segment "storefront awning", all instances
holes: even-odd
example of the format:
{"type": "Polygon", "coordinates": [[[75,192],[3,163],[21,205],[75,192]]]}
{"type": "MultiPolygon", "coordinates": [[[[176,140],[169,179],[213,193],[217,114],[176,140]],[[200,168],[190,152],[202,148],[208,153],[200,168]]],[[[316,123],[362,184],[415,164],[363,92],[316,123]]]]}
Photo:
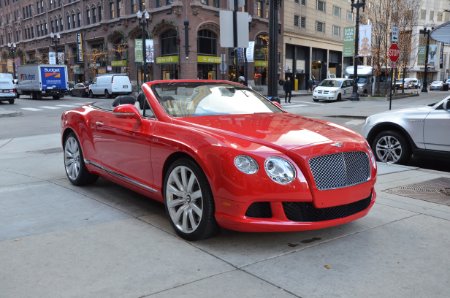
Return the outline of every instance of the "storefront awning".
{"type": "Polygon", "coordinates": [[[446,22],[446,23],[440,25],[434,29],[431,33],[431,38],[432,38],[437,41],[445,43],[450,44],[450,22],[446,22]]]}

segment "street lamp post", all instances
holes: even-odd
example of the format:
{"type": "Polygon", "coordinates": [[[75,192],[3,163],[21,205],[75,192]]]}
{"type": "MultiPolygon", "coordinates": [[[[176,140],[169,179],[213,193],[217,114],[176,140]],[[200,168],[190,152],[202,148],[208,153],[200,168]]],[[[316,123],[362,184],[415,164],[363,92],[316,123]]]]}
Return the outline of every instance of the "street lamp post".
{"type": "Polygon", "coordinates": [[[280,1],[278,0],[271,0],[269,4],[269,59],[268,70],[269,68],[268,77],[268,96],[274,97],[278,96],[278,38],[279,31],[278,16],[280,1]]]}
{"type": "Polygon", "coordinates": [[[356,9],[356,19],[355,34],[355,38],[354,49],[355,47],[354,56],[354,78],[353,91],[351,96],[351,100],[357,101],[359,100],[358,87],[357,82],[358,84],[358,78],[357,69],[358,63],[359,41],[359,31],[360,15],[359,11],[361,7],[364,10],[366,2],[365,0],[351,0],[351,5],[352,11],[353,13],[353,9],[356,9]]]}
{"type": "Polygon", "coordinates": [[[59,33],[54,34],[56,33],[51,32],[50,35],[51,41],[55,52],[56,58],[56,64],[58,64],[57,46],[59,44],[61,37],[59,33]]]}
{"type": "Polygon", "coordinates": [[[425,60],[424,73],[424,77],[423,84],[421,92],[428,92],[428,84],[427,80],[428,72],[428,62],[429,48],[430,34],[430,30],[426,28],[422,29],[424,30],[420,30],[420,33],[424,34],[426,37],[426,47],[425,60]]]}
{"type": "Polygon", "coordinates": [[[16,43],[8,43],[7,45],[9,49],[10,53],[13,59],[13,78],[16,79],[16,71],[15,58],[16,50],[17,48],[16,43]]]}
{"type": "Polygon", "coordinates": [[[146,45],[146,29],[147,25],[150,20],[150,15],[148,11],[147,10],[141,11],[139,10],[136,14],[137,17],[142,27],[142,42],[143,68],[143,82],[147,82],[147,64],[146,45]]]}

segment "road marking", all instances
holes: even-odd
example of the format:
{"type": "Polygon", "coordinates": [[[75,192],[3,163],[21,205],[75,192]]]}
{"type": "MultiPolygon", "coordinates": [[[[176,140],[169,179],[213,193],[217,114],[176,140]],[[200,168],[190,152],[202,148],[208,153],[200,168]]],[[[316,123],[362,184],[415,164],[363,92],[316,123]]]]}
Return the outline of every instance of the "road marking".
{"type": "Polygon", "coordinates": [[[60,109],[59,107],[51,106],[41,106],[38,108],[49,109],[53,110],[60,109]]]}
{"type": "Polygon", "coordinates": [[[355,125],[355,126],[363,124],[366,121],[364,120],[353,120],[345,122],[345,125],[355,125]]]}
{"type": "Polygon", "coordinates": [[[303,107],[308,105],[300,104],[285,104],[281,106],[285,108],[298,107],[303,107]]]}
{"type": "Polygon", "coordinates": [[[42,111],[42,109],[32,108],[21,108],[22,110],[33,111],[42,111]]]}
{"type": "Polygon", "coordinates": [[[73,107],[77,107],[80,105],[76,105],[64,104],[60,104],[55,106],[61,107],[65,107],[69,108],[73,107]]]}

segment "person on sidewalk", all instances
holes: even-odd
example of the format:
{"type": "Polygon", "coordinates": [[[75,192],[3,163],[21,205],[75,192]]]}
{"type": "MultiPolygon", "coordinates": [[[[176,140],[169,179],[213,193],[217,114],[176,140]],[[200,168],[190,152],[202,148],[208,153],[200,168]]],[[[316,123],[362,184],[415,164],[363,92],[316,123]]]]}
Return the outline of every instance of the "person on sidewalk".
{"type": "Polygon", "coordinates": [[[292,87],[292,82],[290,78],[291,77],[287,77],[286,81],[284,83],[283,88],[285,92],[285,103],[290,103],[291,101],[292,93],[293,85],[292,87]]]}

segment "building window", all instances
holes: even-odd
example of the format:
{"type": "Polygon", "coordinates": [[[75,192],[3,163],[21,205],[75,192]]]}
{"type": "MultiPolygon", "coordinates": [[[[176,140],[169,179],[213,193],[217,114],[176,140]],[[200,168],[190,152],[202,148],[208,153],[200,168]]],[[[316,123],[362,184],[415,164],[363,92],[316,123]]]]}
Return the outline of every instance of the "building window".
{"type": "Polygon", "coordinates": [[[98,22],[101,22],[102,20],[102,6],[98,6],[97,13],[98,11],[98,22]]]}
{"type": "Polygon", "coordinates": [[[324,33],[325,31],[325,23],[323,22],[316,21],[316,31],[324,33]]]}
{"type": "Polygon", "coordinates": [[[332,29],[333,33],[334,36],[339,37],[341,36],[341,27],[339,26],[333,25],[332,29]]]}
{"type": "Polygon", "coordinates": [[[299,16],[298,15],[294,15],[294,26],[298,27],[299,25],[299,16]]]}
{"type": "MultiPolygon", "coordinates": [[[[131,13],[133,13],[133,14],[137,12],[139,9],[138,0],[131,0],[131,13]]],[[[156,7],[158,7],[157,5],[156,7]]],[[[158,3],[157,4],[158,6],[158,3]]]]}
{"type": "Polygon", "coordinates": [[[322,0],[317,0],[317,10],[324,12],[326,12],[326,1],[322,0]]]}
{"type": "Polygon", "coordinates": [[[76,22],[75,13],[73,13],[72,16],[72,28],[76,28],[76,22]]]}
{"type": "Polygon", "coordinates": [[[55,22],[55,32],[59,32],[59,25],[60,27],[58,19],[56,19],[55,22]]]}
{"type": "Polygon", "coordinates": [[[443,13],[442,12],[438,12],[437,16],[437,20],[438,22],[442,22],[443,20],[443,13]]]}
{"type": "Polygon", "coordinates": [[[109,3],[109,8],[110,18],[112,19],[116,18],[116,9],[115,9],[116,7],[114,1],[115,0],[110,0],[109,3]]]}
{"type": "Polygon", "coordinates": [[[121,3],[122,1],[121,0],[117,0],[117,17],[118,19],[121,15],[121,7],[122,3],[121,3]]]}
{"type": "Polygon", "coordinates": [[[302,28],[306,28],[306,17],[302,16],[301,18],[300,27],[302,28]]]}
{"type": "Polygon", "coordinates": [[[59,24],[60,22],[60,31],[63,31],[64,29],[64,25],[62,17],[60,17],[59,22],[60,20],[59,24]]]}
{"type": "Polygon", "coordinates": [[[91,10],[88,8],[86,11],[86,22],[88,26],[91,22],[91,10]]]}
{"type": "Polygon", "coordinates": [[[161,56],[168,55],[178,55],[178,47],[177,42],[178,36],[177,31],[173,29],[170,29],[161,34],[161,56]]]}
{"type": "Polygon", "coordinates": [[[79,11],[77,14],[77,26],[80,27],[81,27],[81,14],[79,11]]]}
{"type": "Polygon", "coordinates": [[[426,10],[422,9],[421,8],[420,18],[421,20],[425,20],[426,18],[426,10]]]}
{"type": "Polygon", "coordinates": [[[429,20],[433,22],[434,20],[434,11],[430,11],[430,13],[429,20]]]}
{"type": "Polygon", "coordinates": [[[71,19],[70,15],[67,15],[67,29],[70,30],[71,28],[71,19]]]}
{"type": "Polygon", "coordinates": [[[96,13],[96,9],[94,6],[92,9],[92,23],[96,23],[96,17],[97,19],[96,13]]]}
{"type": "Polygon", "coordinates": [[[351,11],[347,10],[347,15],[346,13],[347,17],[348,22],[349,21],[353,21],[353,13],[351,11]]]}
{"type": "Polygon", "coordinates": [[[200,30],[198,33],[198,41],[197,45],[198,49],[198,53],[202,54],[211,55],[216,55],[217,53],[217,35],[213,32],[209,30],[200,30]]]}
{"type": "Polygon", "coordinates": [[[341,16],[341,8],[337,6],[333,6],[333,15],[340,18],[341,16]]]}

